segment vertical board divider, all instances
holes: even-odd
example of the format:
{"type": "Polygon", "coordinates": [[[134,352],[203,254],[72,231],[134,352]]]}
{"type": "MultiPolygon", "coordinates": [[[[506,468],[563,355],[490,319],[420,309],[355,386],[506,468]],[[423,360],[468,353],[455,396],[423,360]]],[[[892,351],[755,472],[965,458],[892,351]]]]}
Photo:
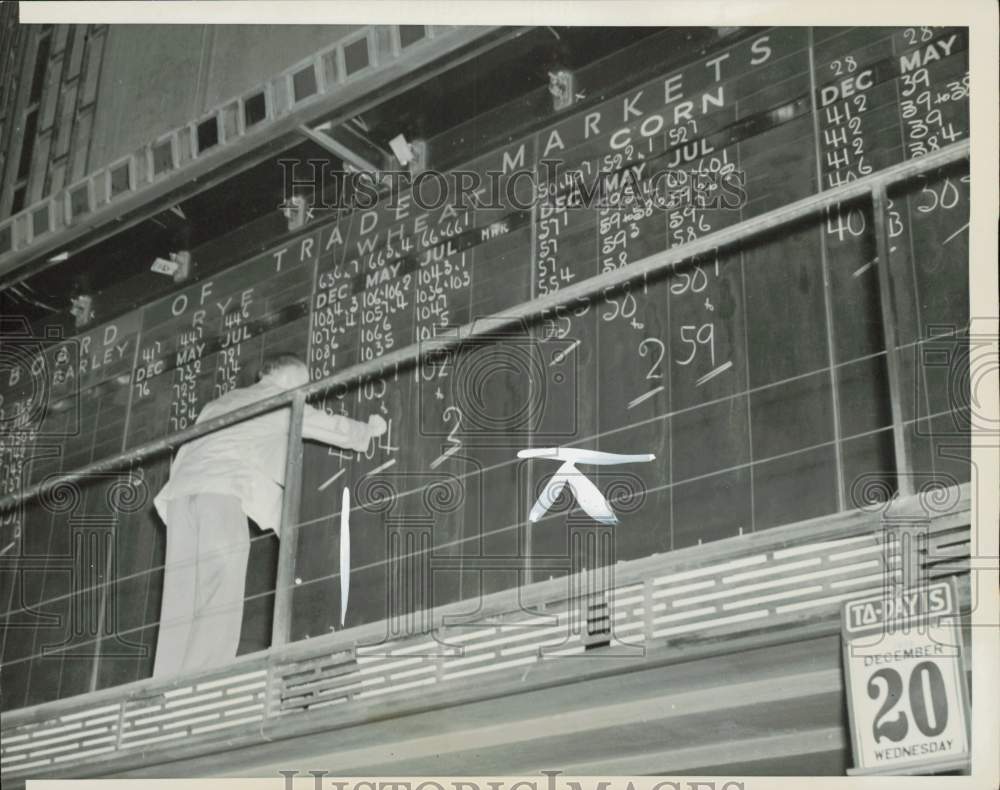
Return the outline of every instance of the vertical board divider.
{"type": "MultiPolygon", "coordinates": [[[[827,354],[829,366],[833,427],[835,464],[837,479],[837,497],[838,509],[842,511],[847,508],[843,454],[840,386],[836,346],[832,285],[825,227],[832,207],[828,207],[818,218],[818,226],[820,261],[823,281],[824,309],[827,332],[827,354]]],[[[818,89],[815,60],[815,34],[813,26],[808,28],[808,45],[811,111],[816,162],[816,192],[822,192],[825,188],[823,181],[822,151],[817,93],[818,89]]]]}
{"type": "Polygon", "coordinates": [[[291,631],[291,615],[301,493],[301,475],[303,463],[302,426],[305,407],[305,394],[297,391],[291,404],[283,503],[281,518],[281,531],[275,592],[271,647],[287,644],[291,631]]]}
{"type": "Polygon", "coordinates": [[[908,454],[902,405],[902,386],[897,333],[897,319],[893,289],[892,274],[890,270],[888,226],[886,220],[888,210],[886,185],[883,180],[873,184],[871,188],[873,214],[875,225],[877,252],[876,268],[878,273],[881,316],[886,352],[897,481],[897,492],[899,496],[907,496],[913,493],[910,464],[908,454]]]}

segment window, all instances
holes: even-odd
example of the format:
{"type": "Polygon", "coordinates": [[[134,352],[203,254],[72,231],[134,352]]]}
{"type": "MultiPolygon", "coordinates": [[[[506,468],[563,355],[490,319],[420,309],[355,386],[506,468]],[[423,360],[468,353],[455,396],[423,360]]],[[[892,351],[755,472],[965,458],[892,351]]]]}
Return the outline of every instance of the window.
{"type": "Polygon", "coordinates": [[[51,37],[47,36],[40,40],[37,48],[29,98],[29,104],[37,103],[40,99],[43,85],[48,63],[51,37]]]}
{"type": "Polygon", "coordinates": [[[426,31],[424,25],[399,25],[400,48],[405,48],[414,44],[426,37],[426,31]]]}
{"type": "Polygon", "coordinates": [[[37,209],[32,212],[32,236],[37,237],[47,233],[50,229],[50,204],[46,203],[43,207],[37,209]]]}
{"type": "Polygon", "coordinates": [[[349,76],[369,66],[369,59],[368,42],[367,38],[361,38],[354,42],[345,46],[344,51],[346,74],[349,76]]]}
{"type": "Polygon", "coordinates": [[[244,112],[245,128],[249,128],[257,124],[266,119],[267,115],[266,98],[264,92],[259,92],[247,98],[244,103],[244,112]]]}
{"type": "Polygon", "coordinates": [[[292,78],[294,102],[299,102],[317,93],[318,89],[316,75],[314,66],[311,63],[309,66],[295,73],[292,78]]]}
{"type": "Polygon", "coordinates": [[[20,180],[26,178],[30,171],[31,162],[33,155],[37,129],[37,110],[32,110],[27,113],[25,118],[20,157],[17,174],[17,179],[20,180]]]}
{"type": "Polygon", "coordinates": [[[131,161],[126,161],[110,167],[110,196],[112,199],[122,194],[131,190],[131,161]]]}
{"type": "Polygon", "coordinates": [[[71,219],[90,212],[89,183],[84,183],[70,190],[70,209],[71,219]]]}
{"type": "Polygon", "coordinates": [[[157,176],[174,169],[174,156],[172,139],[168,138],[158,142],[152,146],[153,174],[157,176]]]}
{"type": "Polygon", "coordinates": [[[214,115],[198,124],[196,132],[197,151],[199,153],[217,145],[219,142],[218,120],[214,115]]]}
{"type": "Polygon", "coordinates": [[[13,197],[11,209],[11,214],[16,214],[24,208],[26,193],[26,185],[23,184],[15,190],[13,197]]]}

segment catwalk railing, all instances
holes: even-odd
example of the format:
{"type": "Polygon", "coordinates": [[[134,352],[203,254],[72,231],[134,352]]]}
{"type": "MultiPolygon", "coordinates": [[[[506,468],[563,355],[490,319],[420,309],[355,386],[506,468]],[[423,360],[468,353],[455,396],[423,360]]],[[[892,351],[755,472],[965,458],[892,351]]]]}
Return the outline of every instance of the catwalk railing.
{"type": "MultiPolygon", "coordinates": [[[[213,732],[230,748],[318,728],[340,726],[376,707],[387,714],[418,704],[495,693],[527,676],[524,666],[551,684],[584,678],[593,671],[614,672],[628,667],[615,652],[646,651],[639,664],[648,665],[651,647],[670,647],[658,660],[679,660],[688,645],[700,652],[721,641],[788,638],[789,630],[835,631],[840,600],[878,589],[898,571],[877,538],[885,519],[876,511],[854,511],[626,563],[601,571],[614,579],[594,599],[586,573],[493,595],[481,601],[473,629],[460,623],[466,601],[424,614],[441,626],[386,643],[384,621],[288,645],[297,530],[284,528],[279,553],[272,646],[267,652],[238,659],[223,670],[169,683],[147,680],[16,711],[3,717],[3,773],[20,775],[70,764],[79,775],[80,759],[94,764],[150,758],[150,749],[164,749],[165,759],[222,748],[213,732]],[[552,662],[554,656],[591,652],[594,662],[552,662]],[[478,675],[494,672],[503,680],[484,686],[478,675]],[[316,708],[346,704],[332,718],[316,708]],[[197,744],[176,740],[197,734],[197,744]]],[[[540,319],[555,310],[653,274],[667,272],[704,253],[730,247],[812,217],[845,202],[869,199],[873,204],[878,260],[888,261],[887,189],[970,157],[967,140],[895,166],[524,303],[497,316],[480,319],[447,336],[425,340],[104,460],[55,476],[0,500],[0,512],[30,501],[59,485],[128,467],[204,435],[279,408],[292,408],[283,525],[297,524],[302,460],[301,417],[306,401],[337,388],[352,387],[514,324],[540,319]]],[[[899,507],[920,509],[936,551],[935,572],[961,571],[951,561],[969,556],[968,487],[946,488],[914,495],[905,441],[891,276],[887,266],[879,266],[880,300],[888,366],[899,507]]]]}

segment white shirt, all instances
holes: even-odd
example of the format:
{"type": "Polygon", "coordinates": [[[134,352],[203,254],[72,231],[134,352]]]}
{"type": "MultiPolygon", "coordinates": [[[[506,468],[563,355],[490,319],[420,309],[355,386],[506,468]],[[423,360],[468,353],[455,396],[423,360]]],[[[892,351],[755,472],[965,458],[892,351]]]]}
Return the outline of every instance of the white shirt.
{"type": "MultiPolygon", "coordinates": [[[[291,409],[286,407],[241,422],[189,442],[181,447],[171,465],[169,481],[154,498],[154,504],[166,524],[166,500],[201,493],[228,494],[239,498],[245,513],[263,529],[279,531],[291,409]]],[[[340,415],[334,417],[306,403],[303,421],[303,437],[343,448],[365,452],[375,431],[367,424],[340,415]]],[[[255,385],[234,390],[205,405],[195,422],[200,423],[249,404],[285,392],[285,388],[266,377],[255,385]]]]}

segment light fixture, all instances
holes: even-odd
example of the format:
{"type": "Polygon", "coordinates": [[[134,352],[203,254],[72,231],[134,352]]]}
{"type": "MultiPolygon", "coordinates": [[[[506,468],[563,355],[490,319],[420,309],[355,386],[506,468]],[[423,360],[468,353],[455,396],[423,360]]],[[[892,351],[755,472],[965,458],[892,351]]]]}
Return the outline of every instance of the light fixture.
{"type": "Polygon", "coordinates": [[[190,252],[182,249],[181,251],[169,253],[169,258],[156,257],[151,267],[151,271],[172,277],[175,282],[183,282],[190,276],[191,260],[190,252]]]}
{"type": "Polygon", "coordinates": [[[405,167],[415,158],[413,148],[407,141],[403,134],[400,134],[389,140],[389,145],[393,153],[401,165],[405,167]]]}
{"type": "Polygon", "coordinates": [[[298,194],[293,194],[285,204],[281,206],[281,211],[287,222],[287,226],[289,231],[295,230],[305,225],[309,214],[309,208],[308,203],[304,195],[298,194]]]}
{"type": "Polygon", "coordinates": [[[576,97],[574,91],[575,86],[573,73],[566,69],[560,68],[548,73],[549,79],[548,89],[553,101],[553,110],[558,111],[567,108],[573,105],[576,97]]]}
{"type": "Polygon", "coordinates": [[[402,133],[389,140],[390,149],[400,164],[404,167],[408,167],[411,172],[415,173],[424,170],[426,166],[426,143],[421,140],[407,141],[402,133]]]}
{"type": "Polygon", "coordinates": [[[83,294],[71,298],[71,304],[70,313],[74,316],[76,328],[82,328],[89,324],[94,318],[93,301],[90,295],[83,294]]]}

